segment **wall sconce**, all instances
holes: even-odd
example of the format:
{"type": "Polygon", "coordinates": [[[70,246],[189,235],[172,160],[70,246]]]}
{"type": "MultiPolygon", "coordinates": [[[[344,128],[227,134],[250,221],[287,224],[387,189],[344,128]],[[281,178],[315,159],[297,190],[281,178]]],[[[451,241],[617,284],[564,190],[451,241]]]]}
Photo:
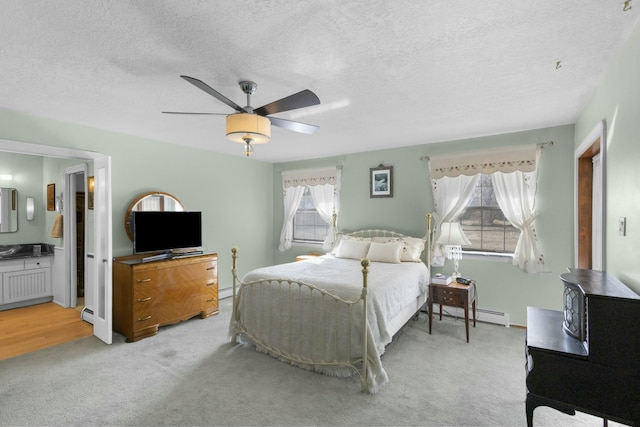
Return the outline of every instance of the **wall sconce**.
{"type": "Polygon", "coordinates": [[[61,192],[59,197],[57,199],[56,197],[55,206],[55,210],[59,213],[61,214],[63,211],[63,205],[64,207],[63,198],[63,192],[61,192]]]}
{"type": "Polygon", "coordinates": [[[32,197],[27,197],[26,200],[26,217],[28,221],[32,221],[34,218],[34,212],[35,208],[34,203],[34,198],[32,197]]]}

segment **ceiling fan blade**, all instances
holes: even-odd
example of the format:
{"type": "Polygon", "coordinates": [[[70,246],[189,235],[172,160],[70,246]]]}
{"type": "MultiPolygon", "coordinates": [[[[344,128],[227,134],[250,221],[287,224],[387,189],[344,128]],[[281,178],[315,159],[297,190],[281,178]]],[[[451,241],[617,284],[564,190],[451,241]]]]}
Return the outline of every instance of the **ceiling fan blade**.
{"type": "Polygon", "coordinates": [[[311,90],[306,89],[304,90],[289,96],[265,105],[254,110],[254,113],[264,116],[277,113],[310,106],[320,104],[319,98],[311,90]]]}
{"type": "Polygon", "coordinates": [[[239,112],[244,112],[244,109],[234,102],[218,92],[212,88],[202,81],[192,77],[181,75],[180,77],[202,90],[239,112]]]}
{"type": "Polygon", "coordinates": [[[229,114],[223,113],[217,113],[197,112],[185,112],[167,111],[162,111],[163,114],[173,114],[192,115],[223,115],[225,116],[229,114]]]}
{"type": "Polygon", "coordinates": [[[299,122],[273,117],[266,117],[270,120],[271,124],[277,126],[293,131],[306,134],[313,134],[319,127],[319,126],[307,124],[299,122]]]}

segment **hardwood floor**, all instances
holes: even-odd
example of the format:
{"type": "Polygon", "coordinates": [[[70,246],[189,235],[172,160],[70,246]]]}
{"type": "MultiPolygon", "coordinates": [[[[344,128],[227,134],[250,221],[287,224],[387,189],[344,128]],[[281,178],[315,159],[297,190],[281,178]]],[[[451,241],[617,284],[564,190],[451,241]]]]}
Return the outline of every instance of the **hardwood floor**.
{"type": "Polygon", "coordinates": [[[94,334],[92,325],[81,320],[79,311],[73,308],[63,308],[55,303],[51,302],[22,308],[0,311],[0,360],[6,359],[30,352],[53,346],[94,334]]]}

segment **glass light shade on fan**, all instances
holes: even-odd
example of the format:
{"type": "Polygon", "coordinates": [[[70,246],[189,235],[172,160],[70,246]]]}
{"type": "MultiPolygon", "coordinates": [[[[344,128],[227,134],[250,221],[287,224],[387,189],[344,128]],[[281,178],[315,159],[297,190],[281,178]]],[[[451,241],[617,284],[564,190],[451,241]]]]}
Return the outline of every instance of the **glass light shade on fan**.
{"type": "Polygon", "coordinates": [[[252,144],[263,144],[269,142],[270,138],[270,119],[256,114],[242,113],[228,115],[226,119],[226,135],[232,142],[245,143],[248,138],[252,144]]]}

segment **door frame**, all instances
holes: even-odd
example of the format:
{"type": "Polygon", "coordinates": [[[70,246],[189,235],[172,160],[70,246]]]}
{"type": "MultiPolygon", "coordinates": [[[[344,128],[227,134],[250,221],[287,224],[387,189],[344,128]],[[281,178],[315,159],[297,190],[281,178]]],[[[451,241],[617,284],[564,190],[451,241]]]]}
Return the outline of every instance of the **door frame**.
{"type": "MultiPolygon", "coordinates": [[[[75,228],[76,219],[74,214],[76,210],[76,204],[75,195],[77,190],[76,183],[76,179],[77,175],[81,175],[86,182],[88,174],[88,169],[86,163],[82,163],[64,169],[64,185],[63,210],[68,215],[63,215],[63,227],[65,262],[65,282],[68,285],[66,291],[69,292],[66,301],[71,308],[77,306],[77,279],[75,273],[77,266],[77,260],[75,255],[77,250],[76,227],[75,228]]],[[[91,283],[86,280],[87,262],[87,256],[86,252],[83,261],[84,265],[85,283],[91,283]]],[[[84,230],[84,240],[87,241],[87,227],[85,223],[84,230]]],[[[85,184],[84,190],[86,201],[87,195],[87,189],[85,184]]],[[[87,207],[85,203],[85,217],[87,217],[87,207]]]]}
{"type": "MultiPolygon", "coordinates": [[[[22,154],[38,155],[42,156],[86,160],[90,160],[94,162],[94,168],[96,161],[105,162],[110,166],[110,156],[100,153],[82,150],[10,140],[0,138],[0,151],[22,154]]],[[[94,209],[101,208],[101,212],[105,212],[105,217],[108,221],[109,231],[104,237],[102,244],[97,250],[102,252],[98,255],[102,260],[105,256],[110,257],[112,252],[112,245],[111,220],[112,211],[111,188],[111,178],[109,172],[104,183],[104,189],[108,197],[94,200],[94,209]]],[[[103,281],[105,294],[111,295],[112,284],[111,277],[111,272],[104,269],[99,270],[104,274],[103,281]]],[[[94,322],[94,334],[106,343],[111,345],[111,330],[108,331],[108,339],[104,339],[104,334],[101,334],[94,322]]],[[[65,244],[64,251],[64,264],[66,269],[69,264],[69,257],[76,255],[69,252],[69,246],[65,244]]],[[[111,325],[112,312],[110,310],[105,314],[106,318],[106,324],[111,325]]],[[[107,259],[107,265],[110,265],[110,259],[107,259]]],[[[64,199],[69,200],[69,193],[64,199]]],[[[68,209],[67,205],[62,209],[68,209]]],[[[98,294],[97,288],[94,293],[98,294]]],[[[97,282],[93,285],[97,286],[97,282]]]]}
{"type": "Polygon", "coordinates": [[[602,240],[601,250],[602,268],[606,271],[606,148],[606,120],[601,120],[576,148],[574,155],[574,267],[579,268],[591,268],[592,246],[593,238],[591,229],[592,223],[592,201],[593,173],[592,158],[599,154],[602,173],[601,178],[601,185],[602,191],[600,205],[602,210],[601,215],[601,235],[599,236],[602,240]]]}

